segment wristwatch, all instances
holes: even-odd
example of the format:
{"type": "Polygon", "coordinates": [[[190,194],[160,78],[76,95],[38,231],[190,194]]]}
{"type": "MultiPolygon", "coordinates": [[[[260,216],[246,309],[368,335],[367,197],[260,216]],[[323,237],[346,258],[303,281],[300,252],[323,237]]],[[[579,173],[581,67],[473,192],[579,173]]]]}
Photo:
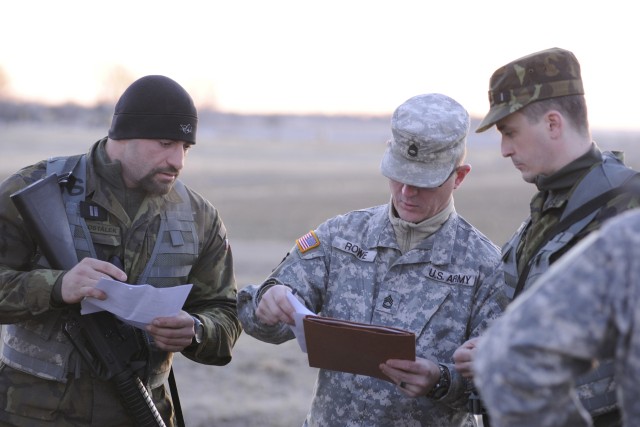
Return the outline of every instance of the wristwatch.
{"type": "Polygon", "coordinates": [[[192,317],[194,321],[194,332],[195,332],[191,345],[193,346],[201,343],[203,339],[204,331],[204,327],[203,323],[199,320],[199,318],[193,315],[192,316],[192,317]]]}
{"type": "Polygon", "coordinates": [[[439,364],[440,376],[439,380],[433,387],[425,396],[432,399],[439,399],[446,395],[449,389],[451,381],[450,380],[450,374],[448,369],[444,364],[439,364]]]}

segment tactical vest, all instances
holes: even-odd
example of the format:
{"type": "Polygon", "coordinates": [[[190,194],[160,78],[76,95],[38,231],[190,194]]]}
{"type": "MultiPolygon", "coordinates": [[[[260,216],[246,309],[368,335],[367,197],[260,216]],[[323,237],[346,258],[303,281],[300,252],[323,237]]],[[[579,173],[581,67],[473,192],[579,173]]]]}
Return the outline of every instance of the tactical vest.
{"type": "MultiPolygon", "coordinates": [[[[559,221],[561,222],[578,211],[582,207],[599,198],[617,194],[615,190],[623,186],[638,173],[627,167],[612,152],[604,152],[602,163],[590,170],[578,185],[570,197],[559,221]]],[[[616,399],[615,390],[607,391],[606,383],[611,381],[614,369],[612,361],[603,361],[598,368],[585,375],[579,377],[576,383],[583,406],[593,415],[607,412],[615,407],[616,399]]],[[[575,236],[585,228],[607,203],[599,203],[597,208],[592,209],[558,233],[539,249],[530,261],[530,268],[521,289],[525,289],[531,286],[539,276],[549,269],[553,255],[570,244],[575,236]]],[[[518,284],[517,248],[531,223],[530,216],[522,224],[513,236],[503,247],[502,264],[506,286],[505,291],[510,299],[515,298],[518,284]]]]}
{"type": "MultiPolygon", "coordinates": [[[[47,312],[23,322],[4,326],[2,353],[0,359],[11,367],[45,379],[66,382],[68,373],[74,373],[77,377],[81,372],[80,359],[76,351],[64,332],[64,310],[47,312]]],[[[161,220],[157,238],[151,257],[137,283],[142,284],[146,283],[159,287],[168,287],[187,283],[187,279],[193,265],[198,256],[199,241],[189,197],[185,187],[179,180],[173,186],[183,200],[178,204],[166,203],[166,209],[161,212],[161,220]]],[[[88,227],[80,212],[80,203],[85,199],[86,169],[86,155],[78,156],[52,158],[48,160],[46,176],[55,173],[59,176],[73,176],[76,182],[82,185],[83,191],[71,191],[63,186],[62,193],[78,259],[97,256],[88,227]]],[[[150,377],[148,385],[152,389],[162,385],[169,375],[173,353],[156,350],[153,346],[150,361],[150,377]]],[[[49,267],[43,257],[39,267],[49,267]]]]}

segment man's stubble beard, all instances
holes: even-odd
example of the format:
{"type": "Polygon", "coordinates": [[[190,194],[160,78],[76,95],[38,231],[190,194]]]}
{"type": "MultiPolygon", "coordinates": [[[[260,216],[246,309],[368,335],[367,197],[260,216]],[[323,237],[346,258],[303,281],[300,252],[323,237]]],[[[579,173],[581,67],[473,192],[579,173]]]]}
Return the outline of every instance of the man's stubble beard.
{"type": "Polygon", "coordinates": [[[168,194],[171,190],[177,179],[177,174],[175,179],[170,183],[165,184],[160,182],[156,181],[155,176],[159,173],[176,173],[176,170],[163,170],[157,169],[152,171],[146,175],[139,181],[139,187],[149,195],[156,196],[162,196],[168,194]]]}

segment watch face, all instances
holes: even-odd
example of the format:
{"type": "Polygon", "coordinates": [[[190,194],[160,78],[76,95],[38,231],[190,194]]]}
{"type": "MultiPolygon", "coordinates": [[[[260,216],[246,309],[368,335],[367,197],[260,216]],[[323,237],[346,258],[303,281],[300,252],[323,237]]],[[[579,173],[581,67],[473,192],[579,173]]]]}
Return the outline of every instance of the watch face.
{"type": "Polygon", "coordinates": [[[202,323],[199,319],[194,316],[194,328],[195,334],[194,339],[196,343],[200,344],[202,341],[203,336],[204,332],[204,327],[202,323]]]}
{"type": "Polygon", "coordinates": [[[195,333],[196,340],[199,344],[200,343],[202,342],[203,334],[203,326],[202,324],[198,324],[196,328],[196,335],[195,333]]]}

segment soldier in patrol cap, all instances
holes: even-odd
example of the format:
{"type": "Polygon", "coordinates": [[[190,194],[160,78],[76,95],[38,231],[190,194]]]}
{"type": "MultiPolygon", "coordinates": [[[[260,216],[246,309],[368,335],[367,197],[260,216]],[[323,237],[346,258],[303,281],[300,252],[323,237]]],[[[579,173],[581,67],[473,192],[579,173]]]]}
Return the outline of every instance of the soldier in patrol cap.
{"type": "Polygon", "coordinates": [[[491,326],[480,341],[475,366],[477,386],[489,405],[492,426],[546,427],[551,426],[583,427],[591,426],[591,417],[576,397],[573,385],[576,377],[589,371],[597,360],[613,358],[618,395],[624,426],[636,426],[640,417],[640,406],[637,401],[640,391],[640,280],[640,213],[637,209],[628,211],[612,219],[577,245],[556,263],[491,326]]]}
{"type": "Polygon", "coordinates": [[[238,296],[239,317],[246,332],[258,339],[277,344],[292,339],[293,309],[286,295],[293,292],[311,311],[328,317],[399,328],[413,332],[416,337],[416,360],[388,360],[379,367],[389,381],[342,372],[320,369],[310,409],[304,425],[324,427],[354,425],[373,427],[395,425],[468,426],[473,422],[466,410],[467,384],[450,362],[454,350],[466,340],[477,335],[503,310],[502,277],[498,270],[499,249],[457,213],[454,206],[453,191],[460,186],[471,168],[464,163],[470,116],[461,105],[445,95],[433,93],[412,97],[396,109],[391,120],[392,135],[381,162],[381,173],[388,178],[391,196],[389,204],[353,211],[330,219],[299,238],[286,258],[262,284],[243,287],[238,296]]]}
{"type": "MultiPolygon", "coordinates": [[[[84,358],[83,354],[103,354],[80,343],[85,352],[79,351],[66,333],[70,317],[84,298],[106,299],[107,295],[95,286],[101,278],[110,278],[136,285],[145,284],[161,287],[193,284],[182,310],[172,316],[157,318],[136,334],[121,333],[123,343],[152,344],[141,358],[117,360],[119,366],[135,368],[155,407],[148,408],[160,425],[172,426],[179,422],[165,384],[169,377],[173,354],[177,352],[198,363],[222,366],[230,361],[232,349],[241,331],[236,311],[236,286],[231,253],[222,219],[213,205],[178,179],[187,153],[196,143],[197,111],[189,94],[175,81],[165,76],[151,75],[142,77],[131,84],[117,102],[108,135],[94,143],[86,154],[52,158],[21,169],[0,184],[0,281],[0,316],[3,344],[0,353],[0,425],[32,427],[51,426],[141,426],[139,407],[128,406],[134,397],[130,388],[119,393],[113,380],[92,369],[93,362],[84,358]],[[19,215],[9,196],[53,173],[67,178],[68,185],[61,185],[62,201],[60,223],[51,222],[52,212],[47,212],[47,227],[69,229],[79,263],[67,270],[52,269],[27,222],[19,215]]],[[[120,337],[121,325],[95,335],[120,337]]],[[[46,211],[51,205],[45,199],[39,209],[46,211]]],[[[50,197],[61,195],[55,186],[50,197]]]]}
{"type": "MultiPolygon", "coordinates": [[[[575,244],[593,230],[598,229],[605,220],[629,208],[638,206],[640,200],[625,190],[638,173],[624,165],[622,152],[603,152],[591,138],[579,62],[571,51],[559,48],[551,48],[519,58],[496,70],[490,80],[489,99],[490,109],[476,131],[481,133],[495,125],[501,136],[501,152],[503,157],[510,158],[526,182],[534,184],[538,190],[530,202],[531,214],[502,249],[504,274],[510,299],[515,298],[575,244]]],[[[611,363],[602,362],[597,370],[580,379],[577,386],[582,402],[592,415],[596,426],[620,426],[611,363]]],[[[459,349],[454,356],[458,368],[470,377],[474,350],[476,342],[472,340],[459,349]]]]}

